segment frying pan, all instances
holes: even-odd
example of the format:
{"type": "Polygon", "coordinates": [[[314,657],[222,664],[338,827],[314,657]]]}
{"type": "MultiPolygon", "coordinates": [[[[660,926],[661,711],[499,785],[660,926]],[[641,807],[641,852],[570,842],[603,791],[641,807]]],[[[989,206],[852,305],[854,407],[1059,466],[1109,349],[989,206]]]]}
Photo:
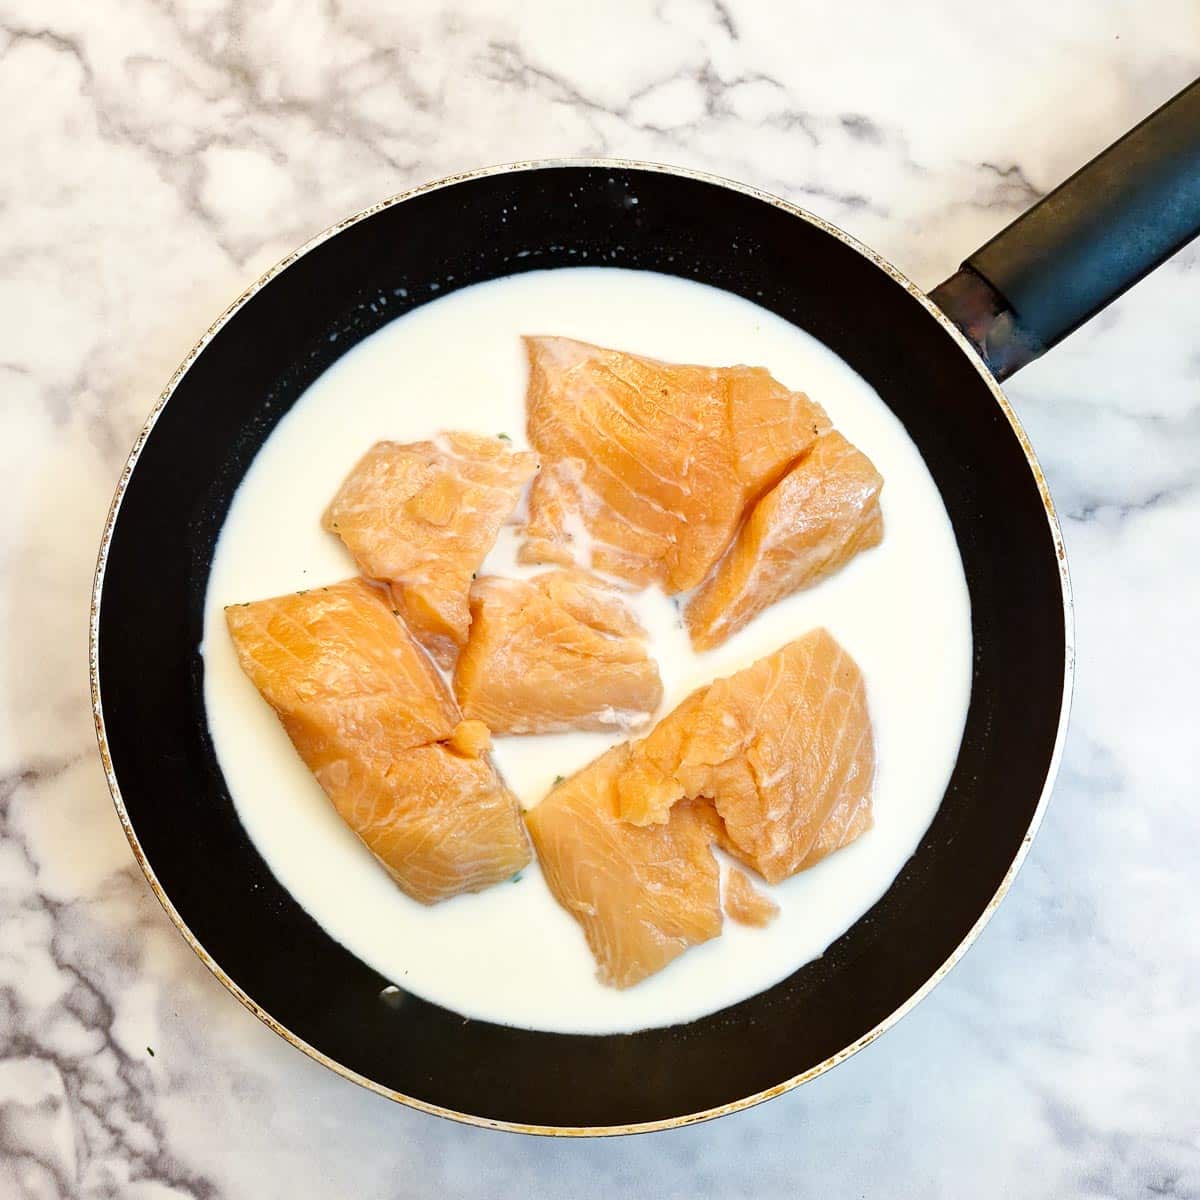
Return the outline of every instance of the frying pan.
{"type": "Polygon", "coordinates": [[[813,1078],[876,1038],[934,986],[976,937],[1011,883],[1042,817],[1064,739],[1073,663],[1070,596],[1062,540],[1044,478],[997,381],[1042,353],[1200,231],[1200,83],[1191,86],[976,253],[929,297],[847,234],[781,200],[732,182],[663,166],[615,161],[527,162],[452,177],[383,202],[324,233],[262,277],[206,332],[169,382],[135,444],[113,500],[98,559],[91,619],[91,683],[98,739],[118,815],[151,887],[190,945],[229,990],[278,1034],[344,1076],[412,1107],[478,1124],[546,1134],[616,1133],[675,1126],[748,1106],[813,1078]],[[973,689],[957,765],[933,824],[885,896],[822,956],[763,994],[688,1024],[608,1037],[550,1034],[473,1021],[409,994],[398,1007],[379,1000],[387,981],[332,940],[273,878],[239,823],[207,732],[199,648],[206,583],[216,540],[234,492],[260,446],[309,384],[346,350],[396,316],[450,290],[513,273],[583,264],[659,271],[715,285],[769,308],[829,345],[877,390],[922,452],[952,521],[970,590],[974,641],[973,689]]]}

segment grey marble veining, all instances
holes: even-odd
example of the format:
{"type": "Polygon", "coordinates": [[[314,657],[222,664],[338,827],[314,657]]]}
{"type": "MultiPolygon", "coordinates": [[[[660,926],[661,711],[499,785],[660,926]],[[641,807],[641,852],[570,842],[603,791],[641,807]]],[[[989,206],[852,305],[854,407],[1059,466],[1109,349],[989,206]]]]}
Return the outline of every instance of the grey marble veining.
{"type": "Polygon", "coordinates": [[[767,1106],[702,1127],[601,1144],[535,1140],[466,1129],[407,1111],[352,1087],[287,1047],[228,996],[175,934],[137,871],[114,817],[94,750],[84,660],[89,583],[103,516],[125,453],[152,400],[199,332],[265,266],[334,220],[411,184],[481,163],[557,154],[639,156],[718,171],[783,194],[850,230],[928,287],[1021,209],[1200,71],[1200,10],[1193,0],[1015,0],[992,6],[850,0],[779,5],[747,0],[528,0],[524,3],[195,0],[0,0],[0,461],[7,501],[0,556],[0,1197],[30,1198],[572,1197],[1200,1197],[1200,922],[1196,919],[1200,758],[1195,680],[1200,673],[1200,251],[1185,252],[1009,387],[1036,443],[1064,518],[1077,596],[1079,655],[1075,716],[1061,781],[1028,865],[980,942],[937,991],[883,1039],[827,1076],[767,1106]]]}

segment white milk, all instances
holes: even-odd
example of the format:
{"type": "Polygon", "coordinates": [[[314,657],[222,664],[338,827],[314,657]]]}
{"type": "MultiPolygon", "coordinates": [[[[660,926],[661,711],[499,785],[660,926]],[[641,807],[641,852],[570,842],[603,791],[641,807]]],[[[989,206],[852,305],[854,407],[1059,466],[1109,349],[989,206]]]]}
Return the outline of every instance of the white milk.
{"type": "MultiPolygon", "coordinates": [[[[531,273],[463,289],[419,308],[357,345],[314,383],[263,446],[237,492],[217,547],[208,589],[205,623],[205,696],[213,742],[242,823],[276,877],[330,935],[398,986],[475,1019],[563,1032],[629,1031],[694,1019],[766,989],[821,953],[884,893],[935,815],[954,764],[969,700],[972,648],[967,588],[947,513],[916,447],[874,391],[839,358],[811,337],[754,304],[713,288],[653,273],[581,267],[531,273]],[[857,660],[865,676],[878,753],[874,829],[846,849],[770,891],[783,913],[764,931],[726,921],[724,935],[689,951],[661,973],[625,992],[602,986],[579,926],[553,901],[535,862],[517,880],[426,909],[404,896],[339,818],[285,736],[277,718],[239,669],[223,619],[222,606],[334,582],[355,573],[341,542],[320,528],[321,511],[362,453],[378,439],[417,440],[451,428],[507,435],[525,447],[523,333],[560,334],[678,362],[764,365],[787,386],[808,392],[883,474],[884,541],[830,579],[776,605],[714,652],[693,654],[675,603],[654,589],[637,600],[662,672],[665,713],[696,686],[739,669],[816,626],[825,625],[857,660]]],[[[575,733],[495,739],[495,761],[526,808],[536,805],[554,781],[587,763],[623,735],[575,733]]],[[[514,564],[516,537],[506,529],[484,568],[499,573],[532,573],[514,564]]]]}

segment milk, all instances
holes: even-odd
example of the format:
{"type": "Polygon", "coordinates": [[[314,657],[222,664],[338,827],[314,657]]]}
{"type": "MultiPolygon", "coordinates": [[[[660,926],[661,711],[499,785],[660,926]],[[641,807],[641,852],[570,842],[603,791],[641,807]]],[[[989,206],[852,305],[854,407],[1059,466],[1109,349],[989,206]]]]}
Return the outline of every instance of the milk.
{"type": "MultiPolygon", "coordinates": [[[[465,288],[416,309],[355,346],[310,387],[262,447],[237,491],[216,548],[205,605],[205,699],[213,742],[239,818],[273,874],[328,934],[400,988],[475,1019],[559,1032],[605,1033],[685,1022],[757,994],[819,955],[881,896],[917,846],[937,809],[954,765],[969,700],[972,654],[968,592],[949,519],[920,453],[873,389],[829,349],[779,317],[727,292],[664,275],[615,269],[578,268],[529,273],[465,288]],[[838,429],[871,458],[883,476],[884,541],[820,585],[778,603],[713,652],[693,653],[676,602],[652,587],[632,600],[650,636],[666,692],[660,717],[696,687],[741,668],[816,626],[826,626],[862,668],[876,737],[875,827],[854,844],[769,891],[782,913],[765,931],[726,922],[723,936],[690,950],[661,973],[625,992],[601,985],[579,926],[552,898],[534,862],[515,880],[426,909],[404,895],[343,823],[292,747],[274,714],[240,670],[224,623],[223,606],[342,580],[356,571],[342,544],[320,527],[321,512],[357,459],[379,438],[413,442],[453,429],[505,435],[524,449],[526,367],[520,334],[558,334],[680,362],[760,365],[822,404],[838,429]]],[[[613,732],[495,738],[494,760],[523,805],[533,808],[552,786],[627,735],[613,732]]],[[[540,569],[515,564],[518,535],[505,528],[482,570],[525,577],[540,569]]]]}

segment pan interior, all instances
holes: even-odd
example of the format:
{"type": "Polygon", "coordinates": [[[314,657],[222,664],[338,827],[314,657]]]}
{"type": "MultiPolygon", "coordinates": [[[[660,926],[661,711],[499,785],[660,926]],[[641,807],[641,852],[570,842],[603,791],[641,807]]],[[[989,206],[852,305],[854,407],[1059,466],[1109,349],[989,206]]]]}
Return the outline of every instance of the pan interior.
{"type": "Polygon", "coordinates": [[[1035,820],[1054,752],[1063,700],[1064,622],[1058,556],[1041,493],[1017,436],[984,380],[943,327],[906,288],[846,242],[787,210],[732,188],[657,170],[560,166],[483,175],[387,207],[317,245],[243,305],[186,372],[152,430],[126,489],[110,541],[99,616],[99,675],[107,741],[128,819],[158,883],[225,976],[304,1044],[380,1089],[441,1110],[524,1127],[618,1127],[664,1121],[737,1103],[819,1067],[886,1021],[934,977],[988,908],[1035,820]],[[237,818],[206,732],[201,655],[204,595],[216,540],[237,485],[272,429],[327,366],[402,310],[465,285],[529,270],[583,263],[658,271],[711,284],[753,301],[811,333],[852,366],[880,395],[920,450],[947,506],[970,592],[974,651],[972,696],[958,761],[937,816],[891,888],[825,955],[751,1000],[686,1025],[595,1037],[542,1033],[469,1019],[409,994],[399,1008],[379,1004],[384,978],[329,937],[273,878],[237,818]]]}

